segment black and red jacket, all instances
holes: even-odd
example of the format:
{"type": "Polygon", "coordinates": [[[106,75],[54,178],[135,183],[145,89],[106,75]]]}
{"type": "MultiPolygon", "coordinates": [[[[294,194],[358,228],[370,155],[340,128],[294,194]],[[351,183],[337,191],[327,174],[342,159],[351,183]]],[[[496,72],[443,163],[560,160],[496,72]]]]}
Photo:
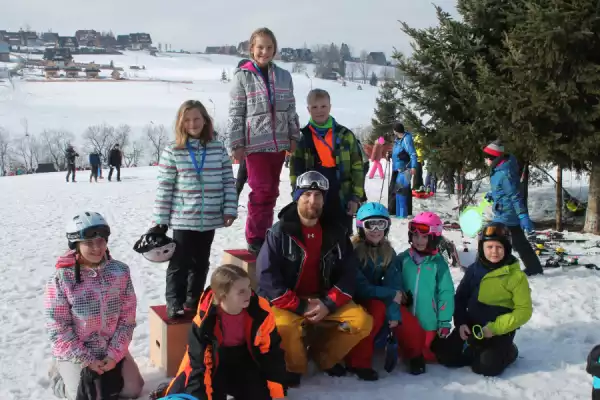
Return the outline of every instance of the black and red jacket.
{"type": "MultiPolygon", "coordinates": [[[[258,277],[259,294],[270,300],[272,305],[278,308],[288,310],[300,315],[305,312],[308,300],[299,298],[295,291],[301,276],[306,258],[305,244],[303,242],[302,228],[296,203],[291,203],[279,213],[279,221],[267,232],[264,244],[257,258],[256,265],[258,277]]],[[[358,262],[345,228],[335,220],[323,217],[320,221],[322,229],[322,240],[320,262],[320,286],[321,292],[319,297],[328,308],[332,312],[349,302],[354,294],[357,274],[358,262]]]]}
{"type": "MultiPolygon", "coordinates": [[[[200,400],[212,400],[214,374],[219,364],[219,351],[223,338],[217,306],[213,302],[214,297],[211,289],[207,287],[200,300],[199,310],[193,321],[189,336],[187,351],[183,358],[176,376],[170,383],[164,395],[183,393],[190,394],[200,400]]],[[[280,338],[276,328],[274,316],[267,300],[253,293],[246,311],[245,333],[247,346],[250,353],[267,382],[273,399],[285,398],[284,384],[287,380],[286,366],[280,338]]]]}

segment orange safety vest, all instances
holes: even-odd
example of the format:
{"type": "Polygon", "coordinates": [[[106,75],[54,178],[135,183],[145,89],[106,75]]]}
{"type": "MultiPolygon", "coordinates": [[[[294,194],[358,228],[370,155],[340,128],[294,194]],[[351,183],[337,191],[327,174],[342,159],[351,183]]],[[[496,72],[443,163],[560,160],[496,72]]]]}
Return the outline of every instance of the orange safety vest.
{"type": "Polygon", "coordinates": [[[321,138],[320,136],[312,126],[309,126],[313,136],[313,141],[319,158],[323,167],[332,168],[336,167],[336,163],[335,156],[333,150],[334,146],[333,141],[333,133],[331,127],[327,132],[324,138],[321,138]]]}

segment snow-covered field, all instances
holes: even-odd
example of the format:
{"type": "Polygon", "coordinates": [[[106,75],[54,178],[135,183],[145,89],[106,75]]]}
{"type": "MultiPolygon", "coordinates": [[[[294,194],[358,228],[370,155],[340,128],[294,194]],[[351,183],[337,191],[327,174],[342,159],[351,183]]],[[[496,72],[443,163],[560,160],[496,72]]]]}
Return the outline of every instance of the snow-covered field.
{"type": "MultiPolygon", "coordinates": [[[[151,122],[172,127],[178,106],[185,100],[193,99],[202,101],[215,120],[217,128],[225,125],[228,110],[230,84],[219,82],[223,71],[231,78],[240,58],[220,55],[197,55],[160,53],[156,58],[143,52],[126,52],[126,55],[76,55],[74,61],[84,63],[91,62],[108,65],[112,60],[115,67],[123,67],[129,79],[125,81],[103,80],[95,82],[83,82],[63,80],[59,82],[30,82],[14,79],[14,89],[9,86],[0,86],[0,126],[4,126],[15,138],[23,134],[22,120],[27,118],[29,131],[35,133],[47,129],[67,129],[79,137],[88,126],[105,123],[112,125],[129,124],[135,134],[140,134],[143,127],[151,122]],[[144,66],[145,70],[130,70],[129,66],[144,66]]],[[[339,122],[351,128],[361,125],[369,125],[375,104],[377,88],[362,84],[362,90],[357,90],[357,84],[350,83],[344,88],[339,82],[310,78],[303,74],[293,74],[298,113],[302,122],[307,122],[306,97],[312,86],[328,90],[332,95],[333,114],[339,122]]],[[[277,63],[291,72],[292,63],[277,63]]],[[[313,76],[312,65],[308,65],[308,75],[313,76]]]]}
{"type": "MultiPolygon", "coordinates": [[[[149,362],[149,337],[148,314],[149,306],[163,303],[166,265],[151,264],[132,250],[133,243],[149,226],[156,181],[156,167],[123,169],[121,183],[88,183],[86,173],[78,173],[79,183],[65,183],[63,172],[0,178],[3,228],[0,232],[3,287],[0,297],[0,379],[0,399],[53,399],[48,387],[47,370],[50,360],[50,351],[43,323],[43,286],[54,269],[55,258],[67,249],[63,228],[65,218],[77,210],[90,209],[103,213],[111,224],[113,233],[109,242],[111,254],[130,265],[138,300],[138,324],[132,345],[132,352],[139,364],[147,383],[145,394],[165,379],[149,362]]],[[[579,267],[568,271],[552,270],[544,276],[531,278],[534,303],[533,319],[517,334],[516,341],[520,350],[519,360],[499,378],[484,378],[474,375],[467,369],[449,370],[436,365],[430,366],[426,374],[416,377],[409,375],[399,368],[390,375],[382,371],[382,379],[375,383],[360,382],[355,377],[333,378],[317,373],[305,380],[301,388],[290,391],[289,399],[399,399],[403,398],[438,399],[588,399],[592,380],[584,371],[585,356],[594,344],[600,341],[600,300],[597,289],[600,282],[600,273],[579,267]]],[[[245,218],[245,207],[239,207],[240,217],[231,228],[218,230],[212,250],[211,265],[218,265],[223,249],[244,245],[243,229],[245,218]]],[[[406,221],[394,220],[391,232],[391,240],[399,252],[407,247],[406,221]]],[[[455,201],[449,201],[441,193],[436,199],[415,203],[417,210],[423,203],[433,210],[450,213],[455,201]]],[[[284,168],[281,178],[281,196],[277,203],[277,211],[290,201],[288,170],[284,168]]],[[[382,180],[368,180],[367,189],[370,200],[378,201],[382,180]]],[[[532,190],[531,209],[542,202],[546,188],[532,190]]],[[[475,242],[471,242],[468,253],[460,253],[463,263],[469,263],[474,256],[475,242]]],[[[448,236],[460,244],[459,232],[448,232],[448,236]]],[[[459,269],[452,270],[456,284],[462,275],[459,269]]],[[[242,194],[240,204],[246,206],[248,188],[242,194]]],[[[585,258],[584,262],[600,262],[598,256],[585,258]]],[[[567,245],[568,250],[581,251],[579,247],[567,245]]]]}
{"type": "MultiPolygon", "coordinates": [[[[156,181],[156,167],[123,169],[123,182],[90,184],[86,172],[78,172],[78,184],[65,183],[63,173],[32,175],[0,178],[1,229],[0,234],[3,289],[0,294],[0,400],[52,399],[47,377],[50,353],[43,320],[43,286],[54,270],[55,258],[67,249],[63,229],[65,218],[78,210],[89,209],[103,213],[111,224],[113,233],[109,243],[112,255],[130,265],[138,300],[138,323],[131,350],[147,381],[145,395],[165,379],[149,362],[148,306],[163,303],[166,265],[152,265],[132,250],[133,243],[149,226],[156,181]]],[[[534,318],[516,335],[520,359],[499,378],[487,379],[472,374],[468,369],[448,370],[438,366],[430,366],[427,374],[415,378],[398,369],[375,383],[361,382],[352,377],[334,379],[317,373],[305,380],[301,388],[290,391],[290,399],[400,399],[404,398],[485,400],[494,399],[588,399],[592,381],[584,372],[585,355],[600,339],[600,301],[597,289],[600,283],[599,272],[579,268],[551,270],[544,276],[531,278],[534,303],[534,318]]],[[[227,56],[163,54],[155,58],[138,52],[119,56],[75,56],[78,62],[113,63],[126,69],[134,82],[27,82],[15,80],[14,88],[0,86],[0,126],[6,127],[15,140],[23,134],[22,119],[27,119],[29,132],[37,133],[44,129],[67,129],[79,136],[88,126],[103,123],[114,125],[129,124],[136,134],[149,122],[171,126],[178,106],[186,99],[199,99],[205,103],[219,125],[224,123],[227,114],[229,85],[219,82],[223,69],[230,76],[239,59],[227,56]],[[144,65],[147,69],[134,73],[127,69],[131,65],[144,65]],[[193,83],[169,83],[163,81],[189,81],[193,83]]],[[[365,84],[360,92],[350,82],[346,88],[335,82],[310,79],[302,74],[294,74],[295,89],[301,121],[306,121],[305,97],[312,85],[329,90],[332,94],[333,114],[345,126],[369,125],[378,90],[365,84]]],[[[246,207],[239,207],[240,216],[233,227],[217,231],[211,255],[212,266],[218,265],[223,249],[245,245],[243,233],[246,207]]],[[[548,216],[554,208],[552,185],[531,189],[529,206],[534,220],[548,216]]],[[[437,212],[451,214],[456,202],[441,194],[434,199],[415,201],[415,210],[424,205],[437,212]]],[[[398,252],[408,247],[406,222],[394,220],[390,237],[398,252]]],[[[277,211],[291,200],[288,170],[283,169],[277,211]]],[[[588,187],[566,173],[564,186],[578,197],[585,199],[588,187]]],[[[378,201],[382,180],[368,180],[367,189],[370,200],[378,201]]],[[[471,240],[469,253],[459,253],[464,265],[473,260],[476,243],[471,240]]],[[[586,256],[581,261],[600,263],[600,256],[586,256]]],[[[583,252],[581,245],[566,245],[568,251],[583,252]]],[[[446,235],[460,244],[459,232],[450,232],[446,235]]],[[[452,270],[455,283],[462,277],[462,271],[452,270]]],[[[240,205],[247,204],[247,188],[242,194],[240,205]]],[[[80,139],[75,145],[84,148],[80,139]]]]}

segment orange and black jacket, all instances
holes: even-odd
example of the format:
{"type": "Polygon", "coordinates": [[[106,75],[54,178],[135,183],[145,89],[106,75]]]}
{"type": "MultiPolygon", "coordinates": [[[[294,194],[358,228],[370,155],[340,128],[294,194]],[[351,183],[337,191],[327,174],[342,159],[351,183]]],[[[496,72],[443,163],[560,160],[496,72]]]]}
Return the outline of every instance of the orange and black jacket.
{"type": "MultiPolygon", "coordinates": [[[[213,302],[214,297],[211,289],[207,288],[201,297],[198,312],[193,321],[189,336],[187,351],[183,358],[176,376],[170,383],[165,395],[171,394],[184,393],[192,395],[201,400],[213,400],[213,378],[219,362],[219,351],[223,338],[217,307],[213,302]]],[[[276,328],[274,316],[267,300],[253,293],[249,305],[246,310],[245,336],[248,349],[257,366],[267,381],[273,399],[285,398],[284,386],[287,375],[283,351],[281,347],[281,339],[276,328]]]]}

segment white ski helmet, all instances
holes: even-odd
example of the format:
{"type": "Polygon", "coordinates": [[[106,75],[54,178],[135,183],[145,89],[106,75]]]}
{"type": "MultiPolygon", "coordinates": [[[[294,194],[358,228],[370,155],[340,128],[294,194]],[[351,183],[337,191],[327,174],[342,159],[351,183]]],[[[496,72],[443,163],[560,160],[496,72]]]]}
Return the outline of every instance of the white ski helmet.
{"type": "Polygon", "coordinates": [[[175,252],[176,244],[170,237],[163,233],[146,233],[140,237],[140,239],[134,244],[133,250],[141,254],[148,260],[152,262],[159,263],[165,262],[170,260],[175,252]]]}
{"type": "Polygon", "coordinates": [[[110,235],[110,227],[102,215],[96,212],[85,211],[77,214],[70,219],[66,225],[66,236],[68,240],[69,248],[74,249],[77,242],[94,239],[94,238],[101,237],[107,240],[110,235]]]}

